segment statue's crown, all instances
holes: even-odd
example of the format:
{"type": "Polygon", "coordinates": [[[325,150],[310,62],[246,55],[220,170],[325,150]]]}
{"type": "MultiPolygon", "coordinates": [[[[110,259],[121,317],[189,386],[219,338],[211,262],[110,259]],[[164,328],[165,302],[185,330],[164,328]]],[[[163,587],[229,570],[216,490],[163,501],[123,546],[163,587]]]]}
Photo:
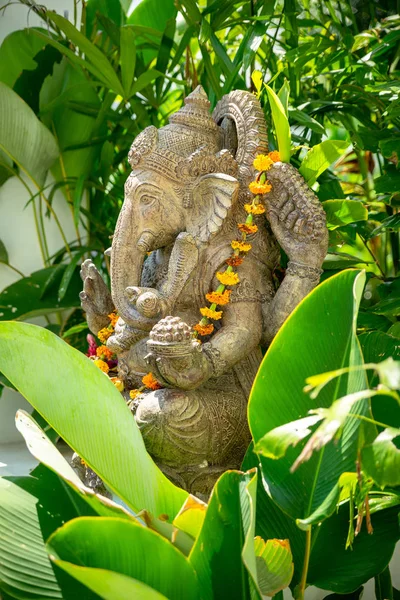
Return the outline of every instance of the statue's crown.
{"type": "Polygon", "coordinates": [[[148,127],[136,137],[132,145],[128,156],[128,160],[132,168],[146,168],[158,172],[175,181],[179,181],[183,178],[195,177],[203,173],[218,172],[223,172],[234,175],[237,168],[236,163],[231,155],[226,151],[220,152],[222,145],[221,130],[210,115],[210,104],[203,88],[199,85],[190,95],[185,98],[183,107],[170,117],[170,123],[166,126],[159,129],[153,126],[148,127]]]}

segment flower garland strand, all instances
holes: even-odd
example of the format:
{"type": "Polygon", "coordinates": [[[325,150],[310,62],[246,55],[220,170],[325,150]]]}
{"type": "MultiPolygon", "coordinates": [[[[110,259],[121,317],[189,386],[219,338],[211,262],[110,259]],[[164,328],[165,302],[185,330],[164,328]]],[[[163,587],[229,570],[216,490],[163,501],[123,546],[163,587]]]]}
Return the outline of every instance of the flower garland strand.
{"type": "Polygon", "coordinates": [[[256,179],[249,184],[249,189],[254,195],[252,202],[243,206],[247,214],[245,223],[238,223],[238,229],[241,234],[241,239],[232,241],[231,246],[234,253],[226,260],[227,266],[224,272],[217,272],[216,276],[220,284],[216,290],[206,294],[206,298],[210,305],[200,308],[202,319],[193,327],[196,337],[210,335],[214,330],[214,324],[209,320],[220,320],[223,315],[223,310],[217,310],[217,307],[221,307],[229,303],[232,290],[225,288],[237,285],[240,281],[239,276],[233,269],[243,263],[245,255],[251,250],[252,245],[246,241],[247,235],[255,234],[258,230],[257,224],[253,223],[253,217],[266,213],[261,196],[270,192],[272,188],[266,177],[267,172],[275,162],[281,161],[279,152],[274,151],[266,155],[259,154],[253,162],[253,166],[258,172],[256,179]]]}

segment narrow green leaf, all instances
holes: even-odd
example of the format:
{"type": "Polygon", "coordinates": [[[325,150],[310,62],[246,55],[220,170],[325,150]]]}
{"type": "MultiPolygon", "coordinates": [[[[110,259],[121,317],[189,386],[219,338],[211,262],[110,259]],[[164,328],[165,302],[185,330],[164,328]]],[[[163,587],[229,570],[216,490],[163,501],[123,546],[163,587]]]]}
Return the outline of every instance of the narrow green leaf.
{"type": "Polygon", "coordinates": [[[147,453],[141,435],[133,417],[121,395],[105,375],[83,354],[69,346],[58,337],[44,329],[33,325],[11,322],[0,324],[0,369],[46,420],[104,481],[114,491],[136,512],[145,508],[156,515],[165,514],[172,520],[179,511],[187,496],[186,492],[174,486],[160,471],[147,453]],[[60,385],[60,381],[68,382],[68,385],[60,385]]]}
{"type": "Polygon", "coordinates": [[[120,42],[121,52],[120,56],[121,72],[122,84],[124,89],[124,93],[125,100],[129,98],[135,71],[136,59],[136,54],[135,33],[130,26],[120,28],[120,42]]]}
{"type": "Polygon", "coordinates": [[[332,140],[326,140],[310,149],[303,160],[299,170],[309,185],[313,185],[319,176],[346,151],[349,146],[348,141],[332,140]]]}
{"type": "Polygon", "coordinates": [[[7,264],[9,263],[8,254],[7,249],[1,239],[0,242],[0,262],[7,264]]]}
{"type": "Polygon", "coordinates": [[[155,69],[149,69],[149,70],[141,74],[133,84],[130,91],[129,96],[130,97],[141,91],[157,78],[163,75],[163,74],[159,72],[155,69]]]}
{"type": "Polygon", "coordinates": [[[289,116],[291,120],[293,120],[301,125],[303,125],[318,134],[323,135],[325,134],[325,129],[323,125],[322,125],[315,119],[303,111],[296,109],[291,109],[289,112],[289,116]]]}
{"type": "Polygon", "coordinates": [[[81,332],[89,329],[88,328],[87,322],[83,322],[83,323],[78,324],[71,327],[64,331],[63,332],[61,337],[64,339],[81,332]]]}
{"type": "Polygon", "coordinates": [[[61,31],[66,35],[67,39],[77,46],[81,51],[85,53],[86,60],[90,61],[107,82],[109,87],[115,92],[123,96],[124,92],[123,88],[112,66],[105,55],[98,47],[91,43],[89,39],[77,30],[71,22],[55,12],[52,12],[47,14],[61,31]]]}
{"type": "Polygon", "coordinates": [[[252,80],[258,94],[260,94],[261,88],[262,88],[263,78],[262,72],[258,70],[254,70],[251,76],[252,80]]]}
{"type": "Polygon", "coordinates": [[[288,110],[290,91],[290,87],[289,83],[287,79],[285,79],[284,82],[277,95],[284,109],[284,111],[287,118],[288,116],[288,110]]]}
{"type": "Polygon", "coordinates": [[[393,600],[393,590],[390,571],[389,566],[376,577],[375,578],[375,592],[376,600],[393,600]]]}
{"type": "Polygon", "coordinates": [[[269,86],[265,84],[270,104],[273,121],[278,145],[280,156],[282,162],[290,162],[291,150],[291,137],[289,123],[285,110],[280,100],[274,91],[269,86]]]}
{"type": "Polygon", "coordinates": [[[400,485],[400,451],[399,447],[400,433],[400,429],[390,427],[381,432],[371,444],[366,446],[362,450],[362,462],[363,466],[367,472],[381,488],[400,485]],[[397,439],[397,445],[393,441],[397,439]]]}
{"type": "MultiPolygon", "coordinates": [[[[48,540],[48,550],[52,559],[64,561],[83,567],[109,570],[132,578],[147,585],[172,600],[195,600],[199,598],[199,590],[195,572],[186,557],[164,538],[151,530],[129,521],[113,518],[77,518],[58,529],[48,540]]],[[[75,576],[76,571],[70,573],[75,576]]]]}
{"type": "Polygon", "coordinates": [[[80,210],[82,200],[83,196],[83,192],[86,178],[84,174],[81,174],[78,179],[74,190],[73,201],[73,209],[74,223],[77,228],[79,226],[80,210]]]}

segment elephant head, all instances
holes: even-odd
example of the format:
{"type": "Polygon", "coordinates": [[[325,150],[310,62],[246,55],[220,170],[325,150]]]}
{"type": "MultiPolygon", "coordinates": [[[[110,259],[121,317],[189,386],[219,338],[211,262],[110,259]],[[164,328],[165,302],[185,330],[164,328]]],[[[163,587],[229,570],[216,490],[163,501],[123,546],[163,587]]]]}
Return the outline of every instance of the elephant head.
{"type": "Polygon", "coordinates": [[[113,239],[111,261],[112,298],[119,314],[127,324],[135,327],[138,323],[138,313],[129,290],[141,285],[141,273],[146,253],[172,245],[184,231],[189,235],[199,249],[218,233],[237,202],[239,188],[247,189],[247,183],[253,176],[252,161],[258,152],[266,151],[266,134],[264,118],[257,100],[246,92],[235,92],[223,98],[217,106],[212,119],[209,110],[210,104],[202,87],[198,86],[185,100],[185,106],[171,117],[168,125],[160,129],[151,126],[147,128],[133,141],[128,158],[132,171],[126,182],[124,204],[119,217],[113,239]]]}

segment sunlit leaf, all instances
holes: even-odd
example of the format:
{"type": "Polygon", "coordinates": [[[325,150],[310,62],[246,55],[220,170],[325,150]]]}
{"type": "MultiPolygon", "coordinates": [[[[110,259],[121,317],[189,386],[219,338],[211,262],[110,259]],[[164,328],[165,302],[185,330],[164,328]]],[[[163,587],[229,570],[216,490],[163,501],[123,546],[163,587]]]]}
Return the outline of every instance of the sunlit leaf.
{"type": "Polygon", "coordinates": [[[313,415],[302,419],[285,424],[270,431],[262,438],[258,441],[255,447],[255,452],[259,453],[268,458],[277,459],[284,456],[289,446],[296,446],[299,441],[311,434],[310,427],[323,419],[322,415],[313,415]]]}
{"type": "Polygon", "coordinates": [[[282,162],[290,162],[291,146],[291,137],[289,123],[285,110],[280,100],[275,92],[269,86],[265,84],[270,104],[280,156],[282,162]]]}
{"type": "Polygon", "coordinates": [[[368,220],[368,212],[365,206],[361,202],[350,200],[328,200],[321,203],[326,213],[327,219],[327,227],[332,230],[349,223],[368,220]]]}
{"type": "Polygon", "coordinates": [[[346,151],[349,146],[349,143],[345,141],[335,140],[325,140],[310,149],[307,153],[302,162],[299,170],[309,185],[313,185],[319,176],[346,151]]]}
{"type": "Polygon", "coordinates": [[[362,450],[362,461],[363,467],[367,472],[381,488],[400,485],[400,451],[399,447],[400,433],[400,429],[390,427],[382,431],[370,445],[365,446],[362,450]],[[395,441],[397,438],[397,446],[395,441]]]}

